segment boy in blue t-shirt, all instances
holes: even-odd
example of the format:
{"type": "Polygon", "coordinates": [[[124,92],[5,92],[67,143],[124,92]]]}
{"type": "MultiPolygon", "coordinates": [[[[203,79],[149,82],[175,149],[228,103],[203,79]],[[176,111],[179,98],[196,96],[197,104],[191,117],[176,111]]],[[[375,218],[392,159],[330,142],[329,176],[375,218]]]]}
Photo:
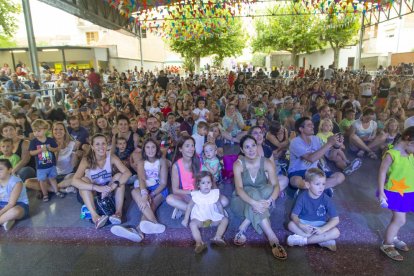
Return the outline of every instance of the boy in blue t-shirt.
{"type": "Polygon", "coordinates": [[[308,244],[318,244],[331,250],[336,252],[336,244],[335,240],[339,237],[340,233],[337,227],[339,220],[336,210],[331,198],[325,192],[326,177],[324,172],[317,168],[313,168],[306,171],[305,176],[305,180],[308,190],[301,193],[298,197],[294,205],[291,216],[291,220],[288,225],[288,229],[295,234],[288,236],[287,243],[290,246],[302,246],[308,244]]]}
{"type": "Polygon", "coordinates": [[[33,133],[35,137],[30,141],[29,150],[31,156],[35,156],[37,179],[39,180],[40,186],[43,196],[43,201],[45,202],[49,201],[48,192],[48,179],[54,193],[59,197],[62,198],[66,195],[58,191],[56,177],[57,177],[56,162],[56,158],[54,153],[59,151],[58,145],[54,139],[49,137],[46,137],[46,133],[49,129],[50,125],[45,120],[37,119],[32,124],[33,133]]]}

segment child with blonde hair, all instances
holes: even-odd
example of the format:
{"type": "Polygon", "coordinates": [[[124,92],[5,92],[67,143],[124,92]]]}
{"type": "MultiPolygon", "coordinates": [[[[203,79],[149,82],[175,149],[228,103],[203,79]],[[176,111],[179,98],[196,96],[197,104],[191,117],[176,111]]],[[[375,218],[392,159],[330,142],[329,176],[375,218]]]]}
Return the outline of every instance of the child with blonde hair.
{"type": "Polygon", "coordinates": [[[59,192],[56,179],[57,176],[56,161],[55,153],[59,151],[59,149],[55,139],[46,136],[46,132],[50,129],[50,124],[46,121],[41,119],[37,119],[31,124],[34,134],[34,138],[30,142],[29,148],[29,152],[31,156],[35,156],[37,179],[39,180],[40,186],[43,196],[43,201],[45,202],[49,201],[48,190],[48,182],[49,182],[56,196],[62,198],[66,196],[63,193],[59,192]]]}
{"type": "MultiPolygon", "coordinates": [[[[343,143],[344,139],[342,134],[340,134],[341,145],[337,147],[333,147],[328,153],[326,157],[331,161],[334,162],[337,167],[342,170],[345,175],[348,175],[359,169],[362,164],[361,159],[357,158],[352,161],[353,162],[349,161],[344,152],[345,147],[343,143]]],[[[327,143],[328,138],[334,135],[333,131],[333,122],[329,119],[322,119],[319,126],[319,130],[317,136],[322,140],[323,144],[327,143]]]]}

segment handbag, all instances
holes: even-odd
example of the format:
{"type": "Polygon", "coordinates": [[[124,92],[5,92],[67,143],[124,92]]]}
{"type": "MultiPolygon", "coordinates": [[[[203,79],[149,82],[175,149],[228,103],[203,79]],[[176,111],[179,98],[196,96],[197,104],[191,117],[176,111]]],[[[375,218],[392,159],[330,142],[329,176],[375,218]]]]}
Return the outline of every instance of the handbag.
{"type": "Polygon", "coordinates": [[[103,215],[110,216],[116,213],[115,201],[114,198],[112,194],[111,194],[104,198],[101,198],[101,196],[96,196],[95,198],[96,210],[98,214],[98,215],[102,216],[103,215]]]}

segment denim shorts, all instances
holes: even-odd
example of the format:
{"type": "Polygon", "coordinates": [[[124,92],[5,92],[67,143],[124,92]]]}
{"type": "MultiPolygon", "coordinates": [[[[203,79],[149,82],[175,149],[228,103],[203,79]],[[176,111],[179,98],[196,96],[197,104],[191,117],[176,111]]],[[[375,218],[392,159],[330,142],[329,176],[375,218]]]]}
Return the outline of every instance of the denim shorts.
{"type": "MultiPolygon", "coordinates": [[[[24,214],[22,218],[19,220],[21,220],[25,219],[29,217],[29,205],[25,203],[21,202],[17,202],[16,205],[16,206],[20,206],[24,210],[24,214]]],[[[0,201],[0,210],[4,208],[8,203],[9,202],[0,201]]]]}
{"type": "Polygon", "coordinates": [[[37,169],[36,174],[37,172],[37,177],[39,181],[44,181],[48,179],[54,179],[58,176],[57,171],[55,166],[45,169],[37,169]]]}

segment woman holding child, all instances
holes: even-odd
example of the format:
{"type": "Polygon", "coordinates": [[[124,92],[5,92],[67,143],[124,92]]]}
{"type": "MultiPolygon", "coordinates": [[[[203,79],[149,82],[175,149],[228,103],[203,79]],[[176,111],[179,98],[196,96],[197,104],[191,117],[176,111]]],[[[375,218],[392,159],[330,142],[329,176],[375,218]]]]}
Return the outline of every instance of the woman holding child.
{"type": "Polygon", "coordinates": [[[273,162],[259,155],[258,151],[257,142],[253,136],[247,135],[240,140],[240,148],[243,158],[237,160],[233,167],[235,184],[235,191],[231,203],[232,209],[236,214],[244,219],[234,239],[235,245],[242,245],[246,243],[246,239],[245,232],[251,223],[258,234],[264,232],[271,246],[274,257],[282,260],[287,259],[287,254],[284,248],[279,244],[279,240],[271,227],[270,220],[270,207],[274,205],[280,190],[278,181],[276,176],[275,167],[273,162]]]}
{"type": "MultiPolygon", "coordinates": [[[[191,198],[190,193],[196,189],[195,182],[196,176],[201,170],[201,165],[199,157],[195,154],[195,141],[193,137],[187,136],[182,136],[177,144],[176,162],[172,165],[171,178],[172,194],[168,195],[166,202],[171,206],[175,208],[171,218],[178,219],[186,210],[191,198]]],[[[220,197],[221,204],[225,207],[228,205],[228,199],[222,195],[220,197]]],[[[214,183],[214,188],[216,188],[216,184],[214,183]]]]}

